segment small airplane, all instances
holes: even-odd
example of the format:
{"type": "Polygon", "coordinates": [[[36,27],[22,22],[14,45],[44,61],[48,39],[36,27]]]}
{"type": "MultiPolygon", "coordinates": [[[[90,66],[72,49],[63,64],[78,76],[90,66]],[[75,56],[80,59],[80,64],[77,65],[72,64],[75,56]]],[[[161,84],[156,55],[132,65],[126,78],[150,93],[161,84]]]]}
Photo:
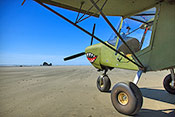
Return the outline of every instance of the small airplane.
{"type": "MultiPolygon", "coordinates": [[[[90,46],[86,47],[85,52],[83,52],[64,58],[65,61],[79,57],[85,54],[91,64],[100,71],[105,71],[102,75],[97,78],[97,88],[102,92],[106,92],[110,90],[111,84],[110,78],[108,76],[106,71],[111,70],[114,68],[118,68],[134,70],[138,71],[135,77],[133,82],[120,82],[115,85],[112,89],[111,94],[111,100],[114,107],[117,111],[123,114],[128,115],[134,115],[138,113],[141,108],[143,103],[143,99],[142,94],[137,84],[142,74],[151,71],[166,70],[170,69],[170,74],[167,75],[164,80],[163,83],[165,90],[169,93],[175,95],[175,76],[174,72],[175,64],[175,55],[173,51],[175,50],[175,33],[174,29],[175,25],[175,1],[173,0],[130,0],[64,0],[34,0],[34,1],[81,30],[87,34],[91,36],[91,41],[90,46]],[[101,39],[94,35],[95,29],[95,23],[94,25],[92,33],[91,33],[80,26],[78,23],[84,21],[91,16],[95,17],[99,17],[100,14],[106,22],[113,31],[115,33],[114,37],[105,42],[101,40],[101,39]],[[78,13],[77,16],[76,21],[74,22],[52,9],[47,5],[51,5],[74,11],[78,13]],[[111,23],[106,16],[120,16],[121,20],[119,25],[117,29],[111,23]],[[124,26],[124,23],[127,19],[137,22],[141,23],[139,27],[131,31],[131,28],[128,26],[124,26]],[[138,39],[138,36],[134,37],[132,35],[138,35],[138,30],[142,30],[142,34],[140,39],[138,39]],[[101,43],[92,45],[94,38],[101,43]],[[147,43],[147,46],[144,44],[147,43]]],[[[25,1],[24,0],[22,4],[23,5],[25,1]]]]}

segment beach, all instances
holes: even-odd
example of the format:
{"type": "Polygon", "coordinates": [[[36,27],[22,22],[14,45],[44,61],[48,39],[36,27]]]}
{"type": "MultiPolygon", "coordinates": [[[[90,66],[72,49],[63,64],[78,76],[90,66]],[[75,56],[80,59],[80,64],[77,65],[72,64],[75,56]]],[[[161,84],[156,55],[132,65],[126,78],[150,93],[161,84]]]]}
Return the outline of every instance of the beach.
{"type": "MultiPolygon", "coordinates": [[[[126,117],[126,115],[121,114],[114,109],[111,102],[110,92],[104,93],[100,92],[97,88],[96,83],[97,77],[104,72],[99,72],[92,66],[35,66],[33,67],[0,67],[0,117],[66,117],[126,117]]],[[[162,71],[143,73],[138,85],[142,93],[143,97],[143,105],[141,110],[136,116],[146,117],[150,116],[157,116],[161,117],[168,116],[175,116],[175,95],[172,95],[166,92],[163,87],[163,78],[171,72],[166,70],[162,71]]],[[[112,70],[107,73],[111,80],[111,89],[117,82],[133,81],[136,71],[117,69],[112,70]]]]}

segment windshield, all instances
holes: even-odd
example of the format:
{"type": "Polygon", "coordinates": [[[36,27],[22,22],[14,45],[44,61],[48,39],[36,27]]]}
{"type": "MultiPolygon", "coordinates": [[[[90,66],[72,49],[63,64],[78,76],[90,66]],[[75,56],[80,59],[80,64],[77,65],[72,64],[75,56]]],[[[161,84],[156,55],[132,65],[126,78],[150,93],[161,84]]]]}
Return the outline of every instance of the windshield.
{"type": "Polygon", "coordinates": [[[117,36],[113,36],[112,38],[111,36],[107,42],[112,45],[115,46],[117,40],[117,36]]]}
{"type": "MultiPolygon", "coordinates": [[[[111,36],[107,42],[112,45],[115,46],[117,40],[117,36],[115,35],[111,35],[111,36]]],[[[122,32],[121,35],[121,36],[126,42],[127,39],[125,33],[122,32]]],[[[121,45],[122,42],[119,38],[118,46],[121,45]]]]}

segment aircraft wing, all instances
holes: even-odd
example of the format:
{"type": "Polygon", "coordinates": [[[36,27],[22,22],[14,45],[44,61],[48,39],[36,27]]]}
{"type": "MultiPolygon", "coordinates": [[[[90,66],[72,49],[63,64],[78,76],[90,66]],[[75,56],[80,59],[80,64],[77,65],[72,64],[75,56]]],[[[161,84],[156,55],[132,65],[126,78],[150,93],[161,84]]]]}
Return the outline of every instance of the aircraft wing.
{"type": "MultiPolygon", "coordinates": [[[[154,7],[157,3],[161,1],[162,0],[108,0],[105,2],[106,0],[94,0],[99,7],[104,9],[103,10],[103,11],[106,16],[119,16],[128,17],[135,14],[139,12],[141,12],[150,8],[154,7]]],[[[34,0],[36,1],[40,1],[40,2],[55,6],[70,10],[83,13],[94,16],[98,17],[99,16],[99,12],[97,12],[97,11],[90,1],[91,0],[34,0]],[[83,3],[82,8],[81,8],[81,4],[83,3]],[[81,11],[80,12],[80,7],[81,9],[81,11]]]]}

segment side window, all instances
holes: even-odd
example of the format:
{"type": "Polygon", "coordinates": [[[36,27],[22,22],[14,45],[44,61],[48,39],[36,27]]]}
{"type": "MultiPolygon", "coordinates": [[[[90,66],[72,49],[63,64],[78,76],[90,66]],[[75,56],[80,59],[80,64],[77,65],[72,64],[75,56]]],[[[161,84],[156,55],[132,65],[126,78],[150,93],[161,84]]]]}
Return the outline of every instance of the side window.
{"type": "MultiPolygon", "coordinates": [[[[131,16],[123,20],[122,29],[121,27],[120,33],[123,38],[128,45],[132,50],[132,47],[134,52],[139,52],[137,51],[142,50],[150,45],[151,36],[152,32],[152,26],[153,24],[156,11],[156,8],[152,8],[150,9],[145,11],[137,14],[133,16],[131,16]]],[[[116,35],[112,34],[112,35],[108,41],[107,42],[112,45],[115,46],[116,42],[117,42],[117,49],[121,50],[122,51],[128,53],[128,52],[125,46],[121,41],[122,40],[117,41],[117,37],[116,35]],[[123,49],[118,49],[120,48],[122,48],[123,49]]]]}
{"type": "Polygon", "coordinates": [[[143,43],[141,48],[142,51],[144,48],[147,48],[150,45],[151,35],[152,34],[152,26],[148,27],[148,30],[145,29],[144,33],[143,34],[142,38],[145,38],[145,39],[143,39],[143,42],[142,42],[143,43]],[[146,36],[144,37],[144,35],[146,36]],[[145,33],[147,33],[145,34],[145,33]],[[147,32],[146,32],[147,31],[147,32]]]}
{"type": "Polygon", "coordinates": [[[131,37],[137,39],[140,43],[140,50],[142,50],[147,47],[149,46],[151,38],[152,30],[152,25],[148,26],[147,24],[138,24],[141,25],[137,28],[132,30],[137,30],[135,31],[129,31],[129,33],[125,34],[128,36],[126,37],[131,37]]]}
{"type": "Polygon", "coordinates": [[[130,16],[132,17],[128,18],[139,22],[140,24],[138,25],[140,25],[138,30],[130,34],[130,36],[134,37],[138,39],[141,45],[141,48],[139,49],[143,50],[143,49],[148,47],[150,44],[151,36],[152,32],[152,28],[154,20],[154,19],[156,12],[156,8],[154,8],[156,7],[152,8],[137,14],[134,16],[130,16]]]}

